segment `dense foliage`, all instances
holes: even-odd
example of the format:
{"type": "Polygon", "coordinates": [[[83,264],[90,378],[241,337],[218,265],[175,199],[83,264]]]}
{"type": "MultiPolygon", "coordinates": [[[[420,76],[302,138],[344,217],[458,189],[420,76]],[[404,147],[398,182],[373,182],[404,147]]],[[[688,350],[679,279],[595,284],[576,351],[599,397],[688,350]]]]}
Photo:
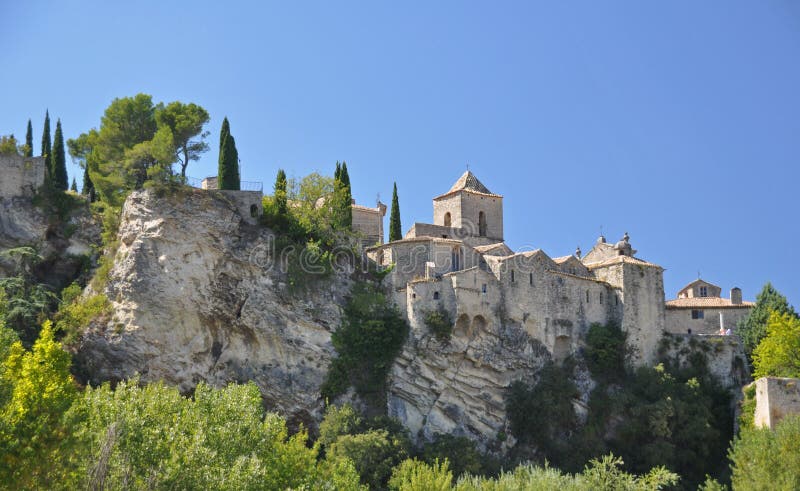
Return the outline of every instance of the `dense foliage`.
{"type": "Polygon", "coordinates": [[[449,340],[452,333],[453,326],[453,322],[448,312],[444,310],[433,310],[426,313],[424,317],[425,324],[434,336],[441,342],[445,342],[449,340]]]}
{"type": "Polygon", "coordinates": [[[790,315],[797,318],[797,314],[786,298],[781,294],[768,282],[764,286],[762,290],[756,297],[756,303],[746,318],[741,321],[736,327],[736,334],[740,336],[744,344],[746,353],[750,356],[767,333],[767,324],[772,313],[775,312],[781,315],[790,315]]]}
{"type": "Polygon", "coordinates": [[[800,377],[800,319],[790,314],[780,314],[773,312],[767,324],[766,335],[753,352],[754,377],[758,378],[766,376],[787,377],[800,377]]]}
{"type": "Polygon", "coordinates": [[[26,157],[33,157],[33,131],[31,121],[32,120],[28,119],[27,127],[26,131],[25,150],[23,154],[26,157]]]}
{"type": "Polygon", "coordinates": [[[235,140],[230,131],[230,127],[227,117],[225,117],[222,124],[220,135],[220,141],[218,163],[218,188],[222,190],[240,190],[240,181],[238,151],[235,144],[235,140]]]}
{"type": "Polygon", "coordinates": [[[66,166],[66,161],[64,140],[60,118],[58,118],[55,131],[49,170],[50,180],[51,184],[55,190],[64,191],[68,189],[68,178],[66,166]]]}
{"type": "Polygon", "coordinates": [[[327,398],[333,398],[345,392],[348,387],[352,386],[358,394],[377,407],[384,407],[386,379],[392,363],[402,347],[408,334],[408,326],[397,310],[377,287],[366,283],[357,283],[353,288],[344,309],[341,326],[331,335],[332,342],[337,352],[337,357],[333,360],[325,383],[322,388],[323,396],[327,398]]]}
{"type": "Polygon", "coordinates": [[[774,490],[786,491],[800,489],[800,420],[800,414],[784,418],[774,429],[742,428],[729,453],[731,464],[733,489],[774,490]]]}
{"type": "Polygon", "coordinates": [[[584,354],[588,367],[593,377],[604,382],[619,381],[625,374],[627,352],[626,351],[626,333],[622,331],[620,327],[615,324],[603,325],[594,323],[590,327],[586,336],[586,348],[584,354]]]}

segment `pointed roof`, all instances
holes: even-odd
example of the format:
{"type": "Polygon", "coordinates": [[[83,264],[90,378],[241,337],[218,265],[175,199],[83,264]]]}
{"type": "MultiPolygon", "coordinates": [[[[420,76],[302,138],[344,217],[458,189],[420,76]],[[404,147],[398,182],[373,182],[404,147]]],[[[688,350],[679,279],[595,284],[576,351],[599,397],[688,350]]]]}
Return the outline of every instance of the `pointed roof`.
{"type": "Polygon", "coordinates": [[[466,191],[482,195],[502,197],[493,193],[482,183],[478,179],[471,171],[467,170],[453,185],[448,192],[436,197],[435,199],[442,198],[461,191],[466,191]]]}

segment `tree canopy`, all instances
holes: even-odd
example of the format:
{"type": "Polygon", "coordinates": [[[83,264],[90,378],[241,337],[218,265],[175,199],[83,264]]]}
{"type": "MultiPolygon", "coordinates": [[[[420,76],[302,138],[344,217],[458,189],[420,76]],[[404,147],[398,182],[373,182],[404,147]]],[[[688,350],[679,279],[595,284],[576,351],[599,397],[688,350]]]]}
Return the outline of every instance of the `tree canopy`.
{"type": "Polygon", "coordinates": [[[156,119],[159,126],[165,126],[170,128],[173,140],[173,145],[177,153],[176,158],[181,168],[181,176],[185,177],[189,162],[198,160],[201,154],[209,150],[209,146],[204,140],[209,133],[203,131],[203,127],[210,119],[208,112],[203,108],[193,103],[186,104],[176,101],[168,104],[156,112],[156,119]]]}
{"type": "Polygon", "coordinates": [[[790,314],[781,315],[774,311],[767,322],[767,333],[753,352],[754,376],[756,378],[767,376],[786,377],[800,377],[800,319],[790,314]]]}
{"type": "Polygon", "coordinates": [[[69,185],[67,172],[64,141],[60,119],[57,120],[52,151],[52,155],[49,161],[51,165],[49,169],[51,178],[51,182],[56,190],[64,191],[67,190],[69,185]]]}
{"type": "Polygon", "coordinates": [[[788,314],[797,318],[797,314],[786,298],[775,289],[772,284],[768,282],[764,286],[762,290],[757,296],[755,305],[746,318],[741,321],[736,328],[736,333],[741,337],[748,355],[752,355],[752,353],[766,334],[768,322],[772,313],[776,312],[780,315],[788,314]]]}
{"type": "Polygon", "coordinates": [[[220,135],[219,162],[217,179],[219,189],[224,190],[239,190],[241,185],[240,178],[238,151],[235,144],[235,140],[230,131],[229,123],[227,117],[223,119],[220,135]]]}
{"type": "Polygon", "coordinates": [[[402,234],[400,214],[399,203],[397,192],[397,186],[395,181],[393,188],[393,192],[390,215],[389,232],[389,242],[402,239],[402,234]]]}

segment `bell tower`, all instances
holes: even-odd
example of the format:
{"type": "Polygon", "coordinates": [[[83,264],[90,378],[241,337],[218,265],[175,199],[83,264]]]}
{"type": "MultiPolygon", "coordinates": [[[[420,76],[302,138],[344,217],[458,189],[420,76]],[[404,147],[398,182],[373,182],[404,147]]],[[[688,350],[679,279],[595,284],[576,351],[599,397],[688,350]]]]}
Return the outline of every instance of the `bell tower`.
{"type": "Polygon", "coordinates": [[[438,196],[433,199],[434,223],[436,225],[463,229],[469,236],[484,237],[498,241],[503,241],[503,221],[502,196],[493,193],[485,186],[477,178],[471,171],[466,171],[456,182],[447,193],[438,196]]]}

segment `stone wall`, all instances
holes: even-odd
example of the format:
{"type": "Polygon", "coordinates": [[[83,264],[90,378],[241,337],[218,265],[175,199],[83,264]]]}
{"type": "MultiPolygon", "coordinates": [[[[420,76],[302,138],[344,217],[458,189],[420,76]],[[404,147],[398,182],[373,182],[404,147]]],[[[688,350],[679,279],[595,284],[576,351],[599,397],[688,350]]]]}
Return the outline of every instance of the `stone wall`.
{"type": "Polygon", "coordinates": [[[263,194],[259,191],[218,190],[216,192],[220,193],[237,208],[243,221],[253,225],[258,224],[259,218],[263,213],[263,201],[262,203],[263,194]]]}
{"type": "Polygon", "coordinates": [[[718,334],[720,327],[720,312],[723,316],[723,322],[724,328],[734,330],[739,321],[746,317],[749,313],[752,307],[748,306],[717,308],[685,308],[667,307],[665,313],[665,321],[666,331],[672,333],[681,334],[688,333],[689,328],[693,334],[718,334]],[[692,310],[698,310],[703,312],[703,319],[692,319],[692,310]]]}
{"type": "Polygon", "coordinates": [[[451,213],[451,227],[466,229],[468,235],[479,236],[479,215],[481,211],[485,213],[487,228],[485,236],[499,242],[503,240],[503,214],[502,197],[461,191],[445,197],[434,200],[434,224],[444,226],[446,213],[451,213]]]}
{"type": "Polygon", "coordinates": [[[31,196],[44,184],[45,176],[45,163],[43,157],[24,157],[16,155],[0,155],[0,198],[8,198],[24,196],[31,196]]]}
{"type": "Polygon", "coordinates": [[[352,230],[357,233],[363,235],[362,243],[366,248],[378,244],[383,244],[384,235],[383,226],[383,218],[385,211],[385,206],[382,208],[371,208],[355,205],[352,208],[352,230]]]}
{"type": "Polygon", "coordinates": [[[746,356],[741,340],[738,336],[705,335],[671,334],[667,333],[661,341],[658,354],[660,358],[676,360],[682,367],[688,364],[692,355],[696,353],[702,353],[705,357],[709,371],[722,386],[728,388],[738,388],[749,382],[750,378],[746,356]]]}
{"type": "Polygon", "coordinates": [[[790,378],[763,377],[756,380],[756,407],[754,421],[756,427],[774,428],[777,423],[786,416],[800,413],[800,379],[790,378]]]}

